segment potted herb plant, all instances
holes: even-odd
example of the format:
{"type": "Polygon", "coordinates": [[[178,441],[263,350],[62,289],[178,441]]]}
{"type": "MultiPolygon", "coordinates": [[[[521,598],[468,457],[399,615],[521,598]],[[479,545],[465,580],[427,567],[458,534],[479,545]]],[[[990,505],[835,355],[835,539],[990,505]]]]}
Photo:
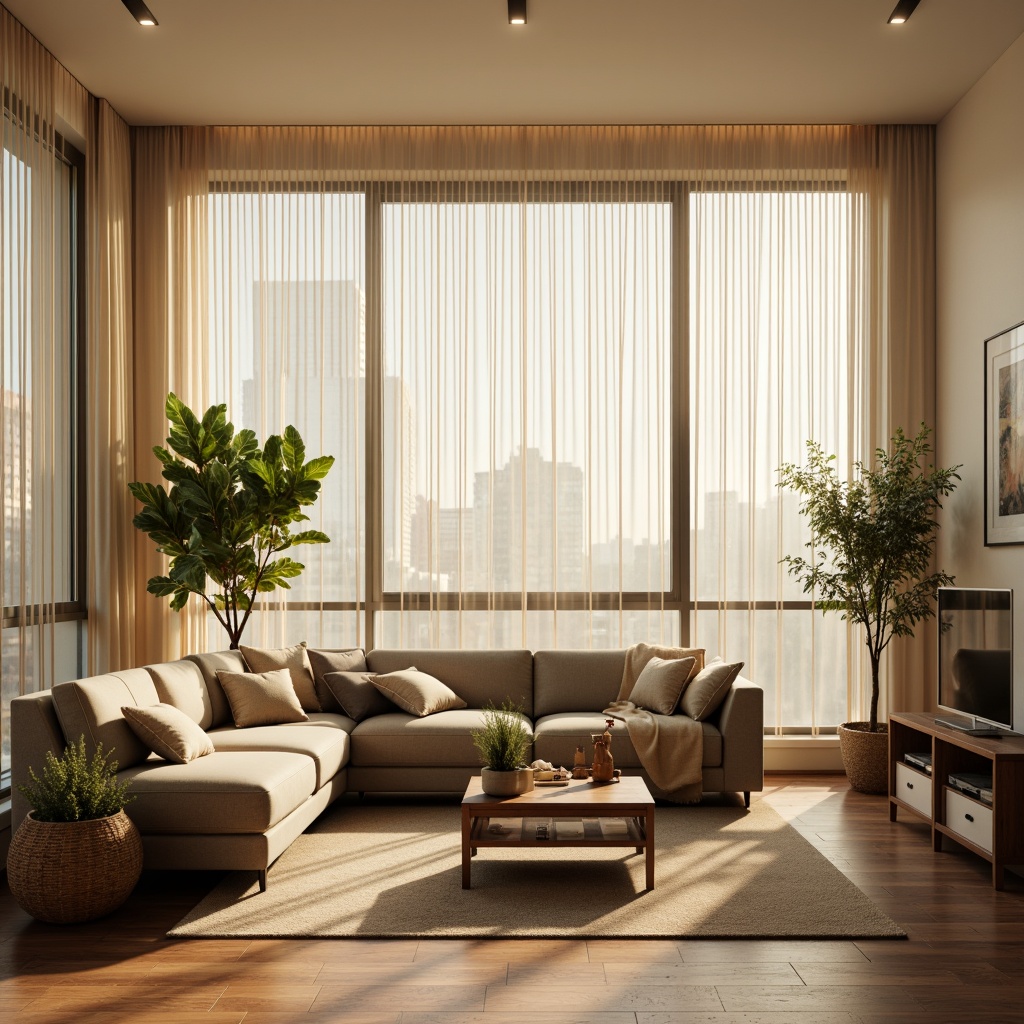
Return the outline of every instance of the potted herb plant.
{"type": "Polygon", "coordinates": [[[290,587],[288,580],[300,575],[305,565],[281,554],[298,545],[328,543],[328,535],[316,530],[291,531],[294,524],[309,519],[302,510],[316,502],[322,481],[334,463],[333,456],[322,456],[306,461],[303,440],[294,426],[287,426],[281,436],[271,435],[261,451],[253,430],[237,431],[226,419],[226,405],[211,406],[200,420],[173,392],[166,399],[166,414],[172,425],[166,448],[157,445],[153,450],[163,467],[161,475],[173,485],[168,493],[161,484],[130,483],[131,492],[143,506],[132,521],[137,528],[151,537],[160,552],[170,556],[169,574],[148,579],[147,590],[158,597],[169,597],[172,610],[181,611],[193,594],[205,601],[227,633],[231,649],[236,649],[260,593],[290,587]]]}
{"type": "Polygon", "coordinates": [[[141,875],[143,856],[139,830],[125,813],[130,782],[117,782],[117,762],[99,746],[89,759],[84,737],[69,745],[59,758],[48,751],[40,778],[31,767],[29,773],[30,783],[19,788],[32,807],[12,839],[7,861],[9,886],[15,899],[33,918],[50,923],[73,923],[92,920],[112,912],[127,899],[141,875]]]}
{"type": "Polygon", "coordinates": [[[524,716],[522,707],[507,699],[500,708],[485,705],[483,728],[472,733],[473,741],[480,755],[483,766],[481,772],[481,789],[487,794],[500,797],[520,795],[533,789],[533,769],[527,766],[527,756],[533,739],[529,722],[524,716]]]}
{"type": "Polygon", "coordinates": [[[959,479],[958,466],[940,470],[927,462],[933,452],[925,424],[912,439],[899,428],[891,439],[889,450],[877,448],[873,467],[856,461],[850,480],[840,479],[834,455],[827,455],[815,441],[807,441],[808,462],[804,468],[785,463],[779,470],[779,486],[795,490],[803,499],[800,507],[811,528],[810,557],[786,556],[788,572],[799,580],[824,612],[834,611],[862,627],[871,669],[870,713],[868,722],[847,722],[838,727],[845,770],[854,789],[871,793],[887,793],[887,724],[878,722],[879,670],[882,655],[895,637],[913,637],[917,624],[933,615],[937,587],[954,583],[953,577],[932,567],[941,498],[953,493],[959,479]]]}

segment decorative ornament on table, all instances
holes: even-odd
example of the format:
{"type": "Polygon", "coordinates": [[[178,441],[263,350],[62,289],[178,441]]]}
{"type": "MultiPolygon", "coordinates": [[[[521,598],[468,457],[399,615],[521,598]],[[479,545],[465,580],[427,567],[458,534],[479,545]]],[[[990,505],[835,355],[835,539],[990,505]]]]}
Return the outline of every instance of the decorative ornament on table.
{"type": "Polygon", "coordinates": [[[594,746],[594,758],[591,775],[593,782],[613,782],[615,777],[614,762],[611,752],[611,730],[614,726],[614,720],[609,718],[606,722],[606,728],[603,734],[593,736],[594,746]]]}
{"type": "Polygon", "coordinates": [[[582,744],[577,746],[574,756],[574,765],[572,773],[572,778],[577,780],[589,778],[589,769],[586,767],[584,746],[582,744]]]}

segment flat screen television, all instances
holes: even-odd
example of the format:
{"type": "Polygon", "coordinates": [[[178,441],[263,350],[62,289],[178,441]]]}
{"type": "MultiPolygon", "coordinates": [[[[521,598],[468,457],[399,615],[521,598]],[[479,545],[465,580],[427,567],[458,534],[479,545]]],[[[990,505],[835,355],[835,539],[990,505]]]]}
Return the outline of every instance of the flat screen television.
{"type": "Polygon", "coordinates": [[[938,589],[938,704],[940,709],[957,713],[968,718],[936,718],[937,723],[971,731],[995,727],[1011,731],[1013,727],[1013,592],[1009,589],[976,589],[947,587],[938,589]]]}

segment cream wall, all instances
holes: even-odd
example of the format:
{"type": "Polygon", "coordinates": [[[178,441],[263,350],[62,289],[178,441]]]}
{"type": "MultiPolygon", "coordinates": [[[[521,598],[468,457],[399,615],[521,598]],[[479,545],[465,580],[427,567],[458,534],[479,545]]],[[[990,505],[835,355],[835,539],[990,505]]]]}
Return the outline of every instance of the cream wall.
{"type": "Polygon", "coordinates": [[[963,463],[961,486],[944,508],[939,543],[939,566],[956,576],[958,585],[1015,588],[1015,730],[1024,731],[1024,545],[985,548],[983,522],[983,340],[1024,320],[1024,39],[1022,35],[937,126],[937,447],[940,464],[963,463]]]}

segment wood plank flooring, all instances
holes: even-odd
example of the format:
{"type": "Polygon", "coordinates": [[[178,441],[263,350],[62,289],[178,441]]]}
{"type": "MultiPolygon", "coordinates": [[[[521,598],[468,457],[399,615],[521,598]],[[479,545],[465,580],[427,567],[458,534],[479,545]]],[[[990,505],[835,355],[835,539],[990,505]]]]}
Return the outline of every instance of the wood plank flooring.
{"type": "Polygon", "coordinates": [[[644,1024],[937,1024],[1024,1022],[1024,879],[1010,873],[1006,891],[992,891],[988,865],[950,844],[942,854],[932,854],[927,827],[909,820],[889,823],[885,798],[853,794],[842,776],[768,776],[766,791],[753,798],[766,800],[909,932],[909,941],[787,941],[475,940],[167,940],[163,934],[217,882],[217,874],[147,873],[125,908],[105,920],[71,928],[33,923],[13,902],[5,883],[0,890],[0,1015],[12,1024],[94,1024],[120,1021],[135,1024],[644,1024]]]}

